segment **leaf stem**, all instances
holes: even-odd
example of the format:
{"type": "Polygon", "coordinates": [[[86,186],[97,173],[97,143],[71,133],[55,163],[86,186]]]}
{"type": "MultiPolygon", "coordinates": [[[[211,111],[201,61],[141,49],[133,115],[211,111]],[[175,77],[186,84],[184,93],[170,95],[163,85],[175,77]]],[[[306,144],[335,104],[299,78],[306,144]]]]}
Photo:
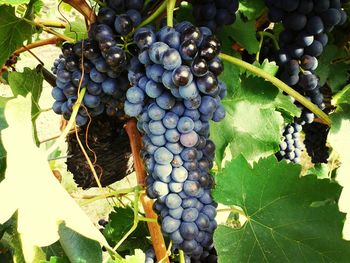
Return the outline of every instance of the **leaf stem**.
{"type": "Polygon", "coordinates": [[[47,150],[46,149],[46,153],[48,156],[54,151],[65,141],[66,137],[73,127],[75,123],[75,120],[82,102],[84,96],[86,92],[86,87],[82,88],[80,92],[77,100],[73,107],[72,115],[71,116],[69,120],[67,125],[64,130],[60,136],[52,146],[47,150]]]}
{"type": "Polygon", "coordinates": [[[174,25],[173,21],[173,17],[174,9],[176,4],[176,0],[167,0],[167,26],[169,27],[173,27],[174,25]]]}
{"type": "Polygon", "coordinates": [[[332,102],[335,106],[336,105],[338,104],[338,100],[350,89],[350,84],[347,85],[341,90],[333,96],[332,102]]]}
{"type": "Polygon", "coordinates": [[[80,203],[80,206],[84,206],[99,200],[111,197],[115,197],[128,194],[135,191],[136,188],[139,189],[138,185],[137,187],[130,188],[118,190],[108,193],[99,195],[97,196],[89,197],[88,200],[84,201],[85,202],[80,203]]]}
{"type": "Polygon", "coordinates": [[[222,59],[249,71],[257,76],[261,77],[270,82],[278,88],[285,92],[294,98],[300,103],[307,108],[316,115],[320,117],[327,125],[331,126],[331,120],[327,114],[326,114],[314,104],[308,100],[303,96],[280,80],[261,69],[242,60],[222,53],[219,55],[222,59]]]}
{"type": "MultiPolygon", "coordinates": [[[[134,165],[138,184],[141,186],[144,186],[145,182],[146,173],[140,154],[142,144],[140,135],[137,128],[136,121],[133,117],[125,125],[125,129],[129,137],[130,141],[131,148],[134,160],[134,165]]],[[[158,223],[147,222],[148,228],[150,233],[156,256],[158,262],[164,259],[166,263],[170,263],[168,256],[164,239],[160,227],[158,223]]],[[[153,201],[146,196],[145,194],[141,194],[140,198],[144,209],[145,214],[147,218],[152,218],[157,219],[157,216],[153,210],[153,201]]]]}
{"type": "Polygon", "coordinates": [[[179,250],[179,263],[185,263],[185,258],[184,251],[183,250],[179,250]]]}
{"type": "Polygon", "coordinates": [[[34,19],[34,23],[43,25],[44,26],[58,28],[65,28],[67,25],[67,23],[62,21],[52,20],[46,20],[38,17],[34,19]]]}

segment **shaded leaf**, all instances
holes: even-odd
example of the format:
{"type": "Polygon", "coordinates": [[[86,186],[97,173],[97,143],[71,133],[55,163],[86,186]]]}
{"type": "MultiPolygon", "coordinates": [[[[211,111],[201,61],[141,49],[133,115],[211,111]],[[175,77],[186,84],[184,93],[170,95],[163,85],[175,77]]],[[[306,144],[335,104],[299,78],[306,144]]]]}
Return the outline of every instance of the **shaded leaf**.
{"type": "Polygon", "coordinates": [[[76,21],[70,21],[70,23],[68,23],[64,32],[64,35],[69,37],[72,38],[77,41],[80,40],[85,39],[89,36],[88,35],[85,23],[86,22],[82,19],[77,17],[75,20],[76,21]]]}
{"type": "Polygon", "coordinates": [[[260,16],[264,11],[266,7],[266,6],[263,0],[241,0],[239,1],[240,7],[239,5],[239,10],[244,16],[248,18],[248,20],[254,20],[260,16]]]}

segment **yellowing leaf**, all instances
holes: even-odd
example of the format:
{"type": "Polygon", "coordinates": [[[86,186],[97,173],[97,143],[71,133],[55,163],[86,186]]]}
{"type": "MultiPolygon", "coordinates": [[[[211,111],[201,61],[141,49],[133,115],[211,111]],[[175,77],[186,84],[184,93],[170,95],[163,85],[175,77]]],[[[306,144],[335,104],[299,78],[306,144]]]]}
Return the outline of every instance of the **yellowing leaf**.
{"type": "MultiPolygon", "coordinates": [[[[4,129],[1,133],[3,145],[7,152],[7,169],[5,174],[5,178],[0,184],[0,223],[1,224],[7,221],[16,210],[18,210],[18,232],[20,233],[22,241],[26,247],[47,246],[53,243],[59,239],[58,230],[58,225],[64,221],[66,226],[86,237],[98,241],[103,245],[108,246],[107,242],[103,236],[77,204],[61,186],[52,174],[45,153],[38,149],[33,141],[31,117],[31,93],[25,98],[21,96],[8,102],[5,108],[5,117],[8,124],[8,128],[4,129]]],[[[26,258],[27,262],[32,262],[32,258],[34,254],[27,253],[26,258]]]]}

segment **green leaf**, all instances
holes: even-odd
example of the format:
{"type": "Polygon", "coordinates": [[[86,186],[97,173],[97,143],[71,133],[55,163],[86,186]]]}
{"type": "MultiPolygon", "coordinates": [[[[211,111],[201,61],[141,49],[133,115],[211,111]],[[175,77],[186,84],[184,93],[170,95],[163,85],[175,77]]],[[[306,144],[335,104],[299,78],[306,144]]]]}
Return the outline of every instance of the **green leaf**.
{"type": "MultiPolygon", "coordinates": [[[[239,17],[241,16],[237,16],[237,19],[234,24],[225,27],[223,31],[222,31],[220,35],[220,39],[224,41],[223,39],[232,39],[234,40],[248,51],[249,54],[254,54],[258,52],[259,50],[259,42],[256,37],[255,19],[254,21],[249,21],[245,22],[239,17]]],[[[233,43],[233,41],[230,42],[233,43]]]]}
{"type": "MultiPolygon", "coordinates": [[[[133,225],[134,219],[134,214],[133,209],[129,207],[125,208],[115,207],[113,212],[110,213],[108,223],[105,228],[103,232],[107,240],[114,245],[118,243],[130,229],[133,225]]],[[[149,242],[147,238],[148,234],[148,230],[145,222],[139,222],[137,227],[135,231],[126,239],[118,249],[118,252],[127,252],[128,255],[134,251],[134,250],[139,248],[145,250],[149,249],[149,242]]]]}
{"type": "Polygon", "coordinates": [[[301,166],[279,161],[273,156],[261,160],[252,167],[248,163],[242,155],[225,165],[225,169],[217,175],[215,188],[213,194],[215,200],[228,206],[238,206],[242,208],[246,216],[247,220],[241,229],[235,229],[228,225],[220,225],[213,236],[220,263],[240,262],[267,262],[271,263],[290,262],[347,262],[350,256],[350,243],[342,240],[341,231],[345,214],[339,213],[336,201],[339,197],[341,189],[339,185],[327,179],[320,180],[313,176],[300,177],[301,166]]]}
{"type": "Polygon", "coordinates": [[[67,258],[61,245],[59,241],[58,241],[46,247],[42,247],[43,252],[46,254],[46,258],[48,259],[56,257],[57,258],[67,260],[67,262],[69,262],[68,258],[67,258]]]}
{"type": "Polygon", "coordinates": [[[221,123],[211,123],[211,136],[216,145],[216,162],[220,169],[225,149],[229,144],[232,154],[235,156],[242,153],[248,160],[257,160],[261,157],[266,157],[278,151],[278,146],[280,142],[280,134],[284,121],[280,112],[276,111],[276,106],[280,105],[274,101],[279,93],[278,89],[269,83],[259,78],[251,77],[246,78],[244,77],[240,86],[236,87],[231,96],[226,97],[222,102],[226,110],[226,117],[221,123]]]}
{"type": "Polygon", "coordinates": [[[115,261],[118,263],[138,263],[145,262],[146,257],[142,250],[138,249],[135,250],[135,255],[127,255],[125,258],[125,259],[115,261]]]}
{"type": "Polygon", "coordinates": [[[301,115],[301,111],[293,102],[291,98],[292,97],[287,96],[282,93],[279,93],[276,98],[274,102],[274,105],[277,111],[281,112],[283,117],[285,121],[285,123],[291,123],[294,121],[294,117],[298,117],[301,115]]]}
{"type": "Polygon", "coordinates": [[[241,84],[240,81],[240,68],[238,67],[237,66],[225,61],[223,61],[225,70],[223,72],[220,76],[220,80],[221,80],[226,83],[227,88],[228,96],[233,96],[236,91],[236,90],[240,89],[241,84]]]}
{"type": "Polygon", "coordinates": [[[58,233],[60,237],[60,243],[65,253],[71,262],[82,263],[102,263],[102,250],[100,245],[97,241],[87,238],[67,227],[63,224],[60,224],[58,233]]]}
{"type": "Polygon", "coordinates": [[[68,23],[64,32],[64,35],[74,39],[77,41],[84,39],[85,39],[89,36],[88,35],[86,27],[85,22],[83,19],[76,17],[75,21],[70,21],[70,23],[68,23]]]}
{"type": "Polygon", "coordinates": [[[347,56],[346,51],[337,47],[337,46],[331,44],[326,46],[325,50],[321,56],[319,60],[319,65],[316,71],[317,74],[320,78],[320,85],[322,86],[327,83],[330,87],[334,93],[340,90],[346,84],[349,77],[348,69],[348,65],[344,63],[336,63],[332,62],[347,56]]]}
{"type": "Polygon", "coordinates": [[[13,52],[22,45],[24,41],[31,38],[32,32],[32,26],[27,22],[15,16],[15,8],[10,6],[0,6],[0,37],[1,41],[0,42],[0,66],[4,64],[13,52]]]}
{"type": "Polygon", "coordinates": [[[42,73],[32,69],[28,68],[24,68],[24,72],[11,72],[9,75],[8,81],[14,96],[20,95],[24,97],[31,92],[32,96],[32,110],[33,122],[39,115],[40,110],[39,101],[42,92],[43,84],[43,77],[42,73]]]}
{"type": "Polygon", "coordinates": [[[350,206],[349,202],[350,198],[350,180],[349,176],[350,164],[350,158],[349,151],[350,143],[349,139],[350,129],[350,108],[349,104],[340,104],[338,107],[336,112],[331,115],[332,125],[329,134],[328,139],[333,149],[339,156],[339,161],[341,162],[341,166],[337,169],[336,178],[339,183],[344,187],[341,196],[339,200],[339,208],[342,212],[347,213],[347,217],[345,223],[343,233],[345,239],[350,240],[350,206]]]}
{"type": "Polygon", "coordinates": [[[31,93],[25,98],[20,96],[15,99],[11,100],[6,104],[5,113],[6,120],[9,127],[1,131],[2,141],[7,153],[7,167],[4,180],[0,184],[0,200],[11,200],[11,202],[0,202],[0,224],[4,223],[13,215],[15,211],[18,211],[18,230],[25,253],[26,261],[31,262],[35,256],[35,247],[47,246],[55,242],[59,239],[58,230],[58,223],[64,221],[68,227],[88,238],[99,241],[104,246],[109,247],[108,243],[100,232],[93,224],[87,216],[78,205],[54,177],[47,161],[47,155],[34,144],[32,136],[31,107],[31,93]],[[16,140],[14,144],[14,137],[16,140]]]}
{"type": "MultiPolygon", "coordinates": [[[[267,59],[264,59],[263,63],[261,64],[258,62],[256,61],[252,64],[259,68],[263,70],[271,75],[275,76],[277,73],[279,68],[276,64],[276,62],[272,61],[271,62],[267,59]]],[[[251,74],[247,72],[248,77],[251,74]]]]}
{"type": "Polygon", "coordinates": [[[263,14],[263,13],[266,8],[266,6],[263,0],[240,0],[239,3],[239,11],[249,20],[254,20],[263,14]]]}

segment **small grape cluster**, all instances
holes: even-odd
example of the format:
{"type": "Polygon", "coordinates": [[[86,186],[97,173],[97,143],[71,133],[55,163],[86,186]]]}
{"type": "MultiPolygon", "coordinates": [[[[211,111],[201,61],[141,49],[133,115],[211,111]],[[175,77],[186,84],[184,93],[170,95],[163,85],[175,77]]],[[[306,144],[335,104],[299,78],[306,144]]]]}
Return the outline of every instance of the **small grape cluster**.
{"type": "Polygon", "coordinates": [[[216,212],[216,205],[211,196],[210,190],[215,182],[209,172],[213,165],[215,146],[209,138],[209,120],[220,121],[225,117],[225,111],[220,101],[226,94],[226,85],[222,82],[218,81],[217,77],[223,70],[223,63],[218,57],[220,50],[220,44],[209,28],[204,27],[198,28],[187,22],[178,23],[174,28],[164,27],[157,33],[150,27],[144,27],[135,32],[134,39],[140,50],[138,58],[144,69],[135,63],[132,77],[134,84],[127,92],[124,110],[128,116],[138,116],[138,128],[143,133],[144,157],[145,164],[149,175],[146,180],[148,196],[155,199],[154,209],[160,216],[161,224],[163,232],[170,237],[175,248],[182,249],[188,256],[199,258],[205,249],[211,248],[213,243],[212,236],[217,225],[215,220],[216,212]]]}
{"type": "Polygon", "coordinates": [[[300,160],[303,148],[301,143],[300,142],[300,133],[302,130],[302,126],[296,123],[292,123],[294,124],[289,124],[284,128],[282,141],[279,147],[280,147],[280,151],[278,152],[277,157],[280,160],[285,159],[295,163],[300,163],[300,160]]]}
{"type": "Polygon", "coordinates": [[[327,163],[327,161],[329,157],[329,149],[326,144],[327,144],[327,139],[329,131],[329,127],[326,125],[319,123],[314,122],[314,123],[306,125],[303,128],[305,134],[305,138],[304,143],[308,153],[311,158],[313,163],[327,163]]]}
{"type": "Polygon", "coordinates": [[[219,30],[226,25],[230,25],[234,23],[236,19],[236,13],[238,9],[239,5],[239,1],[237,0],[194,0],[190,2],[194,5],[192,10],[196,23],[200,26],[205,26],[209,28],[214,32],[219,30]]]}

